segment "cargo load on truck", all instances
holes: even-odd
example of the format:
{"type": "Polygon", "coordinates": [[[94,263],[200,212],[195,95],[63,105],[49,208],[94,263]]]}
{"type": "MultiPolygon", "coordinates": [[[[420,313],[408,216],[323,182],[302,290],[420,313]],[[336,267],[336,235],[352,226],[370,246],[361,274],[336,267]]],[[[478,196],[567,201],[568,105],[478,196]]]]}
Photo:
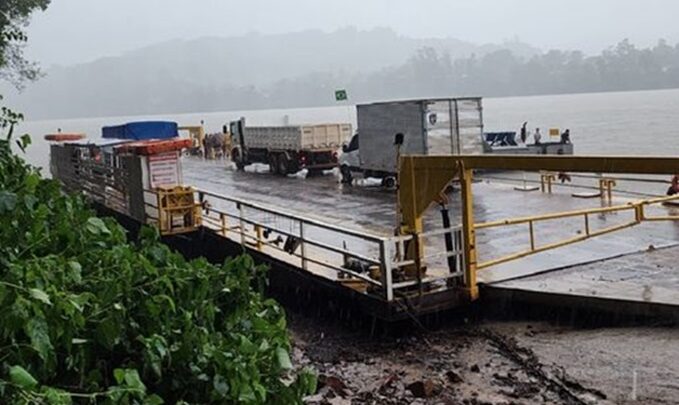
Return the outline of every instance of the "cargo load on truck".
{"type": "Polygon", "coordinates": [[[133,122],[121,125],[102,127],[102,137],[106,139],[121,139],[140,140],[163,139],[175,138],[179,136],[178,127],[177,123],[165,121],[142,121],[138,122],[133,122]]]}
{"type": "Polygon", "coordinates": [[[268,126],[254,127],[246,126],[245,119],[230,123],[233,146],[231,156],[238,169],[242,170],[247,166],[255,163],[268,164],[271,172],[280,175],[287,175],[306,169],[312,175],[337,167],[338,163],[338,150],[349,138],[352,133],[352,125],[339,123],[331,124],[288,126],[268,126]]]}

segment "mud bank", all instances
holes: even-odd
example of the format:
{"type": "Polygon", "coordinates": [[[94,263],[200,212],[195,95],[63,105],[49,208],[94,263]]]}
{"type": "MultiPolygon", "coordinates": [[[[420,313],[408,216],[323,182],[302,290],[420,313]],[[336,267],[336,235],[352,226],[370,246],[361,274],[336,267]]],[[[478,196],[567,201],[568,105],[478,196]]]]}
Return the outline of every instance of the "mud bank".
{"type": "Polygon", "coordinates": [[[556,326],[539,322],[493,322],[446,328],[433,331],[418,330],[401,337],[370,337],[362,332],[352,332],[342,327],[329,325],[290,313],[290,329],[294,342],[294,356],[297,364],[314,368],[320,375],[319,392],[306,400],[312,404],[595,404],[623,403],[666,404],[679,402],[679,329],[658,327],[584,329],[556,326]],[[634,388],[634,373],[637,381],[634,388]]]}

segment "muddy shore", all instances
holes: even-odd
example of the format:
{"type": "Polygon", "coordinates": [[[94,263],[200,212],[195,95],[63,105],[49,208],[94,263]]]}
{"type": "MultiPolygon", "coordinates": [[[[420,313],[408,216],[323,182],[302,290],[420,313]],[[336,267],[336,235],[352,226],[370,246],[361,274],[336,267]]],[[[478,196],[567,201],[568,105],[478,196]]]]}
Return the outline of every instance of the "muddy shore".
{"type": "Polygon", "coordinates": [[[500,322],[490,321],[474,324],[440,327],[432,331],[413,324],[412,329],[381,336],[372,336],[364,330],[356,330],[291,313],[289,317],[289,327],[294,343],[293,353],[297,365],[314,368],[319,375],[319,389],[317,394],[306,399],[309,404],[630,404],[679,404],[679,329],[671,327],[580,328],[554,325],[543,322],[500,322]]]}

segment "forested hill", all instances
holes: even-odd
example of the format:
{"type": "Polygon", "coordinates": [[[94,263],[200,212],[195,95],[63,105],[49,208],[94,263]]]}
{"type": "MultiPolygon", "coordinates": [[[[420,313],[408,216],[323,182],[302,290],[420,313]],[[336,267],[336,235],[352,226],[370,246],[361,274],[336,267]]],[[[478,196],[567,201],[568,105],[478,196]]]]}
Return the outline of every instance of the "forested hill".
{"type": "Polygon", "coordinates": [[[598,55],[589,56],[577,51],[542,51],[517,41],[496,45],[477,45],[450,38],[413,39],[401,36],[388,29],[365,31],[346,29],[330,33],[311,31],[279,35],[250,35],[234,38],[206,38],[188,41],[173,41],[81,65],[46,69],[46,77],[30,86],[20,95],[10,93],[7,100],[16,108],[26,112],[29,119],[123,115],[318,106],[334,104],[333,90],[347,88],[351,102],[407,97],[479,95],[486,96],[528,95],[669,88],[679,87],[679,46],[660,41],[653,47],[641,49],[625,40],[598,55]]]}
{"type": "Polygon", "coordinates": [[[507,49],[463,58],[453,58],[430,48],[421,49],[403,65],[383,70],[377,73],[352,78],[350,87],[358,98],[369,98],[375,95],[382,97],[408,97],[424,95],[451,95],[513,96],[551,94],[666,89],[679,87],[679,44],[671,45],[660,39],[655,46],[642,49],[635,46],[626,39],[597,55],[587,56],[579,51],[567,51],[553,50],[528,57],[522,57],[507,49]]]}

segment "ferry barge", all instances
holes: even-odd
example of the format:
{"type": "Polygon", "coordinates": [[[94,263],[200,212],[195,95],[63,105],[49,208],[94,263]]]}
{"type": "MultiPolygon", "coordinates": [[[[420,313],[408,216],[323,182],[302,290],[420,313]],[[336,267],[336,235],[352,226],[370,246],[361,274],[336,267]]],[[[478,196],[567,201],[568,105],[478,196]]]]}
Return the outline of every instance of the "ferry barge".
{"type": "MultiPolygon", "coordinates": [[[[270,267],[271,286],[285,296],[305,299],[312,296],[333,306],[356,309],[376,318],[392,321],[467,306],[483,298],[481,284],[489,291],[515,291],[524,277],[581,264],[583,260],[602,260],[632,251],[621,246],[637,246],[652,239],[658,246],[675,244],[675,230],[670,222],[679,216],[657,214],[658,206],[679,196],[635,201],[616,199],[603,208],[590,206],[588,201],[571,199],[570,195],[513,193],[499,184],[474,183],[475,170],[563,171],[593,173],[622,173],[665,174],[679,171],[679,158],[643,158],[510,155],[400,156],[398,197],[391,194],[345,187],[329,176],[305,180],[291,177],[276,178],[254,172],[229,171],[218,163],[182,156],[181,151],[192,146],[191,141],[177,138],[176,124],[143,123],[145,130],[129,139],[108,139],[98,142],[59,142],[51,145],[51,169],[53,177],[61,181],[68,190],[85,194],[102,212],[116,216],[132,231],[143,225],[156,226],[168,243],[190,256],[204,256],[216,261],[245,251],[270,267]],[[593,254],[567,254],[545,258],[539,254],[559,248],[572,249],[585,240],[593,254]],[[572,229],[562,222],[584,217],[585,229],[556,243],[552,238],[572,229]],[[555,220],[556,224],[547,228],[548,242],[542,242],[536,234],[536,225],[555,220]],[[662,223],[643,235],[624,232],[652,222],[662,223]],[[460,191],[452,195],[445,192],[452,180],[459,181],[460,191]],[[515,251],[524,237],[530,242],[527,250],[515,251]],[[527,226],[528,233],[515,231],[515,226],[527,226]],[[527,209],[531,216],[516,216],[527,209]],[[629,213],[630,221],[618,221],[629,213]]],[[[627,296],[623,287],[609,304],[611,310],[619,300],[659,308],[669,305],[627,296]]],[[[557,304],[556,293],[535,293],[551,304],[557,304]]]]}

